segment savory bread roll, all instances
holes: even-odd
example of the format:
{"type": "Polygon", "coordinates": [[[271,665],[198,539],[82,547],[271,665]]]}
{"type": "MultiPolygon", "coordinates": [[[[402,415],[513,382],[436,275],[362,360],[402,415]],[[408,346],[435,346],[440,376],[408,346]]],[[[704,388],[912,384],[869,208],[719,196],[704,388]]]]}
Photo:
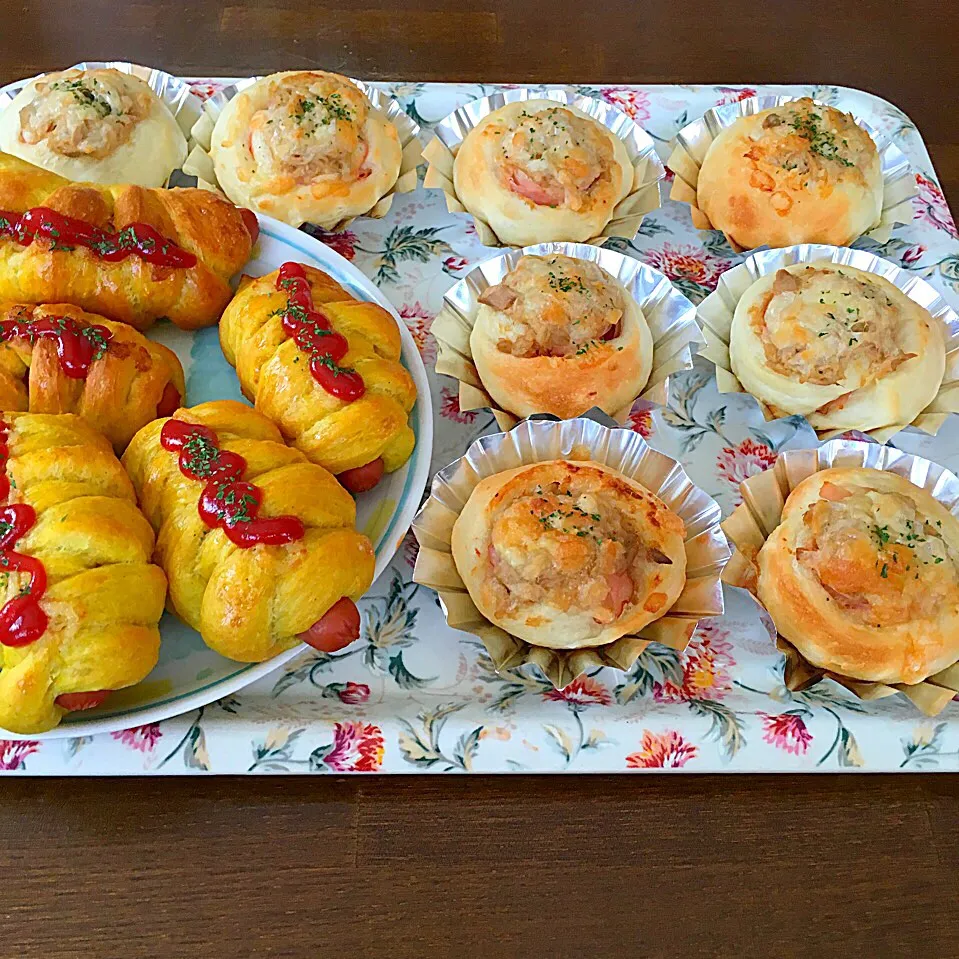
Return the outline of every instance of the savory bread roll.
{"type": "Polygon", "coordinates": [[[778,415],[804,414],[815,430],[874,429],[911,422],[936,396],[945,372],[945,346],[940,326],[926,310],[881,276],[825,260],[791,266],[760,278],[745,293],[736,307],[730,333],[730,366],[745,388],[778,415]]]}
{"type": "Polygon", "coordinates": [[[713,225],[744,250],[761,246],[780,247],[803,243],[846,245],[880,223],[883,199],[883,183],[878,149],[869,134],[848,114],[805,98],[740,118],[720,132],[707,151],[698,176],[697,204],[713,225]]]}
{"type": "Polygon", "coordinates": [[[556,460],[524,466],[486,478],[477,485],[452,529],[452,552],[456,566],[477,609],[491,622],[533,645],[556,649],[600,646],[637,631],[667,613],[685,587],[685,530],[682,520],[639,483],[599,463],[556,460]]]}
{"type": "Polygon", "coordinates": [[[470,213],[486,221],[504,244],[520,247],[548,241],[586,241],[599,235],[610,220],[615,206],[629,194],[634,176],[626,146],[601,123],[577,108],[542,99],[510,103],[486,115],[469,133],[460,146],[454,161],[454,187],[459,198],[470,213]]]}
{"type": "Polygon", "coordinates": [[[470,339],[472,356],[483,384],[499,407],[521,417],[544,412],[564,418],[574,417],[597,405],[611,415],[631,403],[647,383],[652,365],[652,337],[642,311],[623,285],[593,262],[552,253],[546,257],[527,255],[500,283],[484,291],[470,339]]]}
{"type": "Polygon", "coordinates": [[[396,128],[350,80],[337,74],[320,71],[292,71],[266,76],[236,95],[221,112],[213,131],[210,153],[220,187],[234,201],[297,227],[306,221],[327,229],[370,210],[394,185],[400,172],[402,149],[396,128]]]}
{"type": "Polygon", "coordinates": [[[29,82],[0,114],[0,149],[71,180],[111,184],[122,182],[145,187],[163,186],[173,171],[182,165],[187,155],[187,141],[169,108],[142,79],[113,69],[71,70],[47,74],[29,82]]]}
{"type": "Polygon", "coordinates": [[[892,472],[859,467],[822,470],[803,480],[788,497],[779,527],[769,536],[759,553],[758,598],[768,610],[778,630],[811,664],[858,680],[915,684],[959,659],[959,521],[929,493],[892,472]]]}

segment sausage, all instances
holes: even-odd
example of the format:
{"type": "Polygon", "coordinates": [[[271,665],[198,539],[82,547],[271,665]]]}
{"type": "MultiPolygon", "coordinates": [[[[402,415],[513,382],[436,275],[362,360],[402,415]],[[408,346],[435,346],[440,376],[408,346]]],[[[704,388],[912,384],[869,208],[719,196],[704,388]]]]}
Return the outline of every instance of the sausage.
{"type": "Polygon", "coordinates": [[[55,698],[55,704],[68,711],[78,711],[97,708],[110,696],[111,690],[93,691],[61,694],[55,698]]]}
{"type": "Polygon", "coordinates": [[[488,287],[479,297],[477,302],[489,306],[495,310],[499,311],[503,311],[511,307],[518,297],[517,293],[503,283],[488,287]]]}
{"type": "Polygon", "coordinates": [[[384,464],[382,458],[378,458],[362,466],[347,470],[337,475],[337,478],[346,490],[354,494],[369,491],[377,485],[384,473],[384,464]]]}
{"type": "Polygon", "coordinates": [[[156,413],[156,418],[171,416],[180,406],[182,398],[176,386],[171,382],[166,385],[160,400],[157,406],[156,413]]]}
{"type": "Polygon", "coordinates": [[[244,208],[239,208],[240,215],[251,237],[252,242],[255,244],[258,238],[260,230],[256,214],[251,210],[244,208]]]}
{"type": "Polygon", "coordinates": [[[360,627],[360,614],[355,604],[347,597],[343,597],[332,606],[324,615],[305,631],[297,635],[299,639],[321,652],[332,653],[348,645],[359,637],[360,627]]]}

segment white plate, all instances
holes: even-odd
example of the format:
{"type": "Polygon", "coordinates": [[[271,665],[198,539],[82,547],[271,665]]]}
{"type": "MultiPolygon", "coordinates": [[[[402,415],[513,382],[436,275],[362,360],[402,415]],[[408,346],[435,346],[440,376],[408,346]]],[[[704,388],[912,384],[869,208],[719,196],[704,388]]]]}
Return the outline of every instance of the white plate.
{"type": "MultiPolygon", "coordinates": [[[[286,663],[304,648],[302,644],[261,664],[242,664],[227,659],[207,648],[198,633],[167,612],[161,622],[162,639],[159,663],[141,684],[114,692],[102,709],[68,715],[58,727],[46,733],[19,737],[3,731],[5,738],[52,739],[93,735],[151,723],[191,710],[233,693],[286,663]]],[[[402,362],[413,376],[419,397],[410,417],[417,443],[409,462],[395,473],[386,475],[376,489],[358,498],[357,527],[371,537],[376,553],[375,576],[385,569],[408,530],[429,478],[433,436],[432,408],[425,368],[415,343],[404,323],[397,318],[402,340],[402,362]]],[[[318,240],[271,218],[260,216],[260,237],[244,272],[254,276],[264,275],[290,259],[323,269],[358,299],[374,301],[397,316],[391,304],[358,269],[318,240]]],[[[176,351],[186,372],[187,405],[218,399],[243,399],[236,374],[224,358],[219,343],[217,326],[190,334],[164,322],[150,331],[149,336],[176,351]]]]}

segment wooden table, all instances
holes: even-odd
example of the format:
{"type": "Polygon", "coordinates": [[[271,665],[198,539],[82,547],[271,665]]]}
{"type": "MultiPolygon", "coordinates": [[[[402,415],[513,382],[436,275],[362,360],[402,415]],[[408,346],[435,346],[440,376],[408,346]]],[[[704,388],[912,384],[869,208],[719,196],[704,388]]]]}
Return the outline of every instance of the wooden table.
{"type": "MultiPolygon", "coordinates": [[[[549,957],[879,956],[959,954],[956,864],[959,860],[959,776],[821,776],[797,777],[487,778],[4,780],[0,786],[0,959],[104,957],[354,956],[549,957]]],[[[562,0],[419,0],[404,6],[380,0],[278,0],[262,3],[0,0],[0,82],[93,57],[131,59],[183,73],[231,74],[316,65],[371,79],[627,82],[820,82],[861,87],[890,99],[908,113],[923,132],[952,205],[959,203],[959,5],[953,0],[869,0],[817,8],[787,0],[694,4],[612,0],[590,5],[562,0]]]]}

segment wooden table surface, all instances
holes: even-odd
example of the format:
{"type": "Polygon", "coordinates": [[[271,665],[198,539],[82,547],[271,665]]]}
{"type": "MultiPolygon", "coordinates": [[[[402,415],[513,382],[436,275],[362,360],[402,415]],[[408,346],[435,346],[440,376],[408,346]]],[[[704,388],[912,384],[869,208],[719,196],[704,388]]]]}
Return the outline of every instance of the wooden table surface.
{"type": "MultiPolygon", "coordinates": [[[[958,955],[959,776],[941,775],[761,777],[268,778],[3,780],[0,795],[0,959],[207,957],[428,957],[851,956],[958,955]]],[[[705,4],[610,0],[590,5],[563,0],[412,0],[404,6],[381,0],[276,0],[272,2],[0,0],[0,82],[89,58],[134,60],[182,73],[232,74],[316,66],[373,79],[625,82],[818,82],[862,87],[895,102],[919,124],[954,209],[959,202],[959,2],[868,0],[816,7],[791,0],[705,4]]]]}

